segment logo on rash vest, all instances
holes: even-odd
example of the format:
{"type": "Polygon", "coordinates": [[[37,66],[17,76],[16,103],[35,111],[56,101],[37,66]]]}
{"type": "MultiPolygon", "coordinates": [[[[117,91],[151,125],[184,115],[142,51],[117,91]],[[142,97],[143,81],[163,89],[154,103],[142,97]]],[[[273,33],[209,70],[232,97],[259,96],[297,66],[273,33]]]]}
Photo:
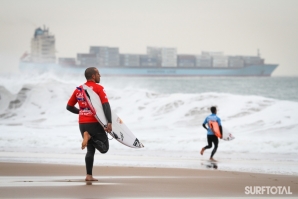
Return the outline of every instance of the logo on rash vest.
{"type": "Polygon", "coordinates": [[[79,115],[89,116],[93,116],[93,114],[89,108],[83,108],[79,111],[79,115]]]}
{"type": "Polygon", "coordinates": [[[78,94],[77,95],[77,101],[81,103],[82,106],[87,107],[87,103],[85,99],[86,98],[84,98],[82,93],[78,94]]]}
{"type": "Polygon", "coordinates": [[[79,93],[76,93],[76,97],[78,101],[85,101],[82,93],[81,92],[77,92],[79,93]]]}

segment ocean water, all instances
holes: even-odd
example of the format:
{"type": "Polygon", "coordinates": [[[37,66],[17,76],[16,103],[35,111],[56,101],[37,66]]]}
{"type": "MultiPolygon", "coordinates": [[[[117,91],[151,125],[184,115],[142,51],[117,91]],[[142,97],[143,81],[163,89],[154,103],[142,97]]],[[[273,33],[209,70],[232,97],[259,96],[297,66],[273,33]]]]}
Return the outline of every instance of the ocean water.
{"type": "MultiPolygon", "coordinates": [[[[101,77],[101,84],[105,87],[111,106],[145,146],[143,149],[131,149],[114,140],[110,140],[110,150],[106,155],[96,154],[95,165],[128,166],[173,167],[181,168],[206,169],[211,150],[206,150],[203,156],[199,155],[200,149],[206,145],[206,131],[202,126],[205,117],[209,115],[211,106],[217,106],[224,129],[228,130],[237,138],[232,141],[220,141],[218,150],[214,158],[218,160],[218,169],[225,170],[247,171],[267,173],[298,174],[298,77],[273,77],[259,78],[255,77],[241,78],[223,77],[219,78],[207,77],[202,78],[160,77],[101,77]]],[[[84,75],[54,74],[48,73],[40,75],[12,74],[0,75],[0,161],[4,161],[79,164],[84,164],[84,152],[80,148],[82,140],[77,123],[78,116],[67,111],[66,106],[68,100],[75,88],[85,82],[84,75]]]]}

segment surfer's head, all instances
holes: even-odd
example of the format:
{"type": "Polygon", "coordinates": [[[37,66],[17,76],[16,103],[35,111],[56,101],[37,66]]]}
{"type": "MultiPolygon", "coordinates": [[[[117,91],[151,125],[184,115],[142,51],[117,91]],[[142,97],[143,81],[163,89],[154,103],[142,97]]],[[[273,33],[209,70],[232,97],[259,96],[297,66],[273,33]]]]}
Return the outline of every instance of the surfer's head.
{"type": "Polygon", "coordinates": [[[98,69],[94,67],[90,67],[85,70],[85,74],[86,80],[90,80],[96,82],[94,83],[99,83],[100,81],[100,75],[98,69]]]}
{"type": "Polygon", "coordinates": [[[213,106],[210,108],[211,112],[211,113],[216,114],[217,112],[217,110],[215,106],[213,106]]]}

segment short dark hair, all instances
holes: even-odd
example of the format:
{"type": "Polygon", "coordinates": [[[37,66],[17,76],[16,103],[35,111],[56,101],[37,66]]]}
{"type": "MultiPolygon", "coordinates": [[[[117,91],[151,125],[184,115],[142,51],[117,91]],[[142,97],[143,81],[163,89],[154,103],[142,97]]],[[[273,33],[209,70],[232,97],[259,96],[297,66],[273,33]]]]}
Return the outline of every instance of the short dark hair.
{"type": "Polygon", "coordinates": [[[215,114],[217,109],[216,108],[215,106],[212,106],[210,109],[213,114],[215,114]]]}
{"type": "Polygon", "coordinates": [[[96,75],[96,71],[94,70],[97,68],[93,67],[90,67],[86,69],[85,72],[85,76],[87,80],[91,79],[92,77],[92,75],[96,75]]]}

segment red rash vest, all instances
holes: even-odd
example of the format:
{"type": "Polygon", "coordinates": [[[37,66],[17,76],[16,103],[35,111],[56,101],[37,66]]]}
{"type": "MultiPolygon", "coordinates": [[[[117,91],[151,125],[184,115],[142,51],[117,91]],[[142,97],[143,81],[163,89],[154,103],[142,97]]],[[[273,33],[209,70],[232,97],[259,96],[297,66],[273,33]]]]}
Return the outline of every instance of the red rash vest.
{"type": "MultiPolygon", "coordinates": [[[[98,122],[91,111],[87,106],[87,103],[86,103],[82,94],[77,88],[73,93],[69,100],[67,104],[70,106],[75,106],[78,102],[80,111],[79,112],[79,123],[93,123],[98,122]]],[[[97,93],[102,103],[103,104],[108,102],[108,99],[105,92],[104,87],[92,81],[88,81],[84,84],[86,85],[91,88],[92,88],[95,93],[97,93]]]]}

